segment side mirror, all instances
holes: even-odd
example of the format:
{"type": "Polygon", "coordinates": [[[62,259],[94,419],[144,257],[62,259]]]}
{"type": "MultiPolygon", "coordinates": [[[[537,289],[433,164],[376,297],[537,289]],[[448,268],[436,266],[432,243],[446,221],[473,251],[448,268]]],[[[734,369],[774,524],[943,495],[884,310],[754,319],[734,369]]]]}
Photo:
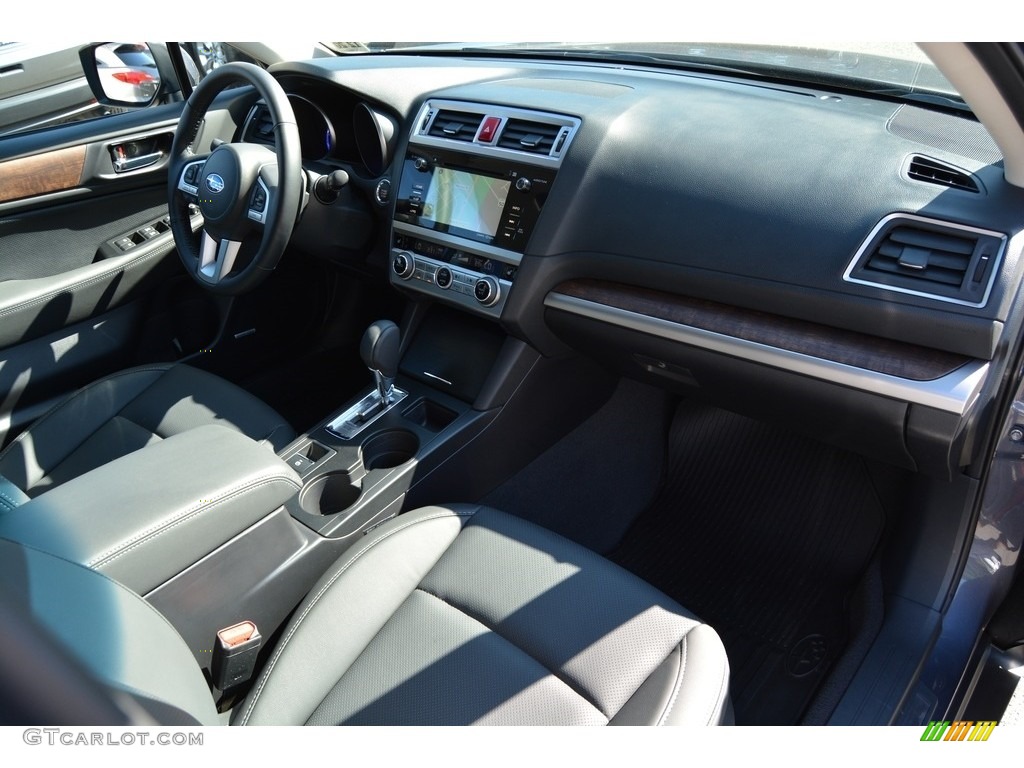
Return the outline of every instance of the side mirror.
{"type": "Polygon", "coordinates": [[[114,42],[91,46],[82,50],[80,56],[87,80],[97,100],[104,105],[118,107],[140,107],[149,105],[156,100],[161,90],[162,78],[153,52],[147,43],[120,43],[114,42]]]}

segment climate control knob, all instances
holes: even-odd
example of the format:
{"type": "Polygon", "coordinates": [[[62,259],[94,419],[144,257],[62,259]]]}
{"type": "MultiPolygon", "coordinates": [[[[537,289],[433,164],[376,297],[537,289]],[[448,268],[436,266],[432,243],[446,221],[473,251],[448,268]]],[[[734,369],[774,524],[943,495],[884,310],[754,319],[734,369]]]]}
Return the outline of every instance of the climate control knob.
{"type": "Polygon", "coordinates": [[[500,297],[500,287],[497,281],[492,277],[482,277],[476,283],[474,287],[474,293],[475,297],[479,303],[486,307],[490,307],[497,303],[500,297]]]}
{"type": "Polygon", "coordinates": [[[415,271],[415,262],[413,256],[406,252],[400,252],[394,256],[392,263],[392,268],[395,274],[402,279],[408,279],[412,277],[415,271]]]}
{"type": "Polygon", "coordinates": [[[445,289],[449,288],[452,283],[453,278],[452,273],[448,267],[440,267],[435,274],[435,282],[438,287],[445,289]]]}

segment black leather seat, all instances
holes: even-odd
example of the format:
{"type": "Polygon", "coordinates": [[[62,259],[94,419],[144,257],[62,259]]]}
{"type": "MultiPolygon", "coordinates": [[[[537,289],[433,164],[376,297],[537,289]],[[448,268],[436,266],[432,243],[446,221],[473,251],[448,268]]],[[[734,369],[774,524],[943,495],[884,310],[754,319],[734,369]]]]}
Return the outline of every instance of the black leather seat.
{"type": "Polygon", "coordinates": [[[266,404],[217,376],[180,364],[136,367],[101,379],[69,396],[26,430],[0,453],[0,512],[17,506],[45,491],[122,456],[164,438],[210,423],[231,427],[277,451],[296,436],[287,422],[266,404]]]}
{"type": "MultiPolygon", "coordinates": [[[[267,666],[232,719],[233,724],[718,724],[729,719],[727,658],[716,632],[646,583],[590,551],[517,518],[480,506],[429,507],[402,515],[368,534],[327,572],[296,611],[267,666]]],[[[95,572],[0,539],[0,585],[17,585],[26,611],[52,631],[116,700],[127,696],[161,722],[218,722],[204,679],[184,643],[146,602],[95,572]]],[[[56,697],[64,708],[69,700],[60,690],[16,689],[7,678],[2,682],[12,697],[56,697]]]]}

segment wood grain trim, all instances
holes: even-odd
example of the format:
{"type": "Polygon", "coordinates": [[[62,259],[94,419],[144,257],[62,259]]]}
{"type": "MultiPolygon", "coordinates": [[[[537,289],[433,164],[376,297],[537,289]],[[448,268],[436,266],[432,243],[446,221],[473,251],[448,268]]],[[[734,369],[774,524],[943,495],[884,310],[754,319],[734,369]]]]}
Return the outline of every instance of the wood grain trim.
{"type": "Polygon", "coordinates": [[[80,184],[85,163],[86,153],[86,146],[77,146],[4,162],[0,163],[0,203],[74,188],[80,184]]]}
{"type": "Polygon", "coordinates": [[[810,322],[649,289],[598,280],[581,279],[562,283],[553,290],[557,293],[663,320],[871,371],[914,381],[930,381],[941,378],[971,361],[968,357],[810,322]]]}

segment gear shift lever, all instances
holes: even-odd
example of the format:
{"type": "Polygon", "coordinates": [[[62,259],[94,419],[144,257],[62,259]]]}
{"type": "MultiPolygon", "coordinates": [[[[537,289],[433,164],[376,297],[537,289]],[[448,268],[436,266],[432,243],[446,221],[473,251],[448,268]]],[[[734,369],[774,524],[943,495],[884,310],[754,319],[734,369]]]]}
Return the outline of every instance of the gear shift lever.
{"type": "Polygon", "coordinates": [[[382,405],[387,406],[393,398],[394,382],[397,373],[400,351],[400,331],[396,324],[388,320],[376,321],[369,326],[363,336],[360,346],[360,354],[367,367],[373,372],[382,405]]]}
{"type": "Polygon", "coordinates": [[[406,397],[407,393],[394,386],[400,358],[400,330],[396,324],[386,319],[371,324],[364,334],[360,344],[360,354],[367,367],[373,372],[376,384],[375,388],[366,394],[339,414],[326,426],[327,430],[346,440],[352,439],[371,423],[383,415],[392,407],[406,397]]]}

